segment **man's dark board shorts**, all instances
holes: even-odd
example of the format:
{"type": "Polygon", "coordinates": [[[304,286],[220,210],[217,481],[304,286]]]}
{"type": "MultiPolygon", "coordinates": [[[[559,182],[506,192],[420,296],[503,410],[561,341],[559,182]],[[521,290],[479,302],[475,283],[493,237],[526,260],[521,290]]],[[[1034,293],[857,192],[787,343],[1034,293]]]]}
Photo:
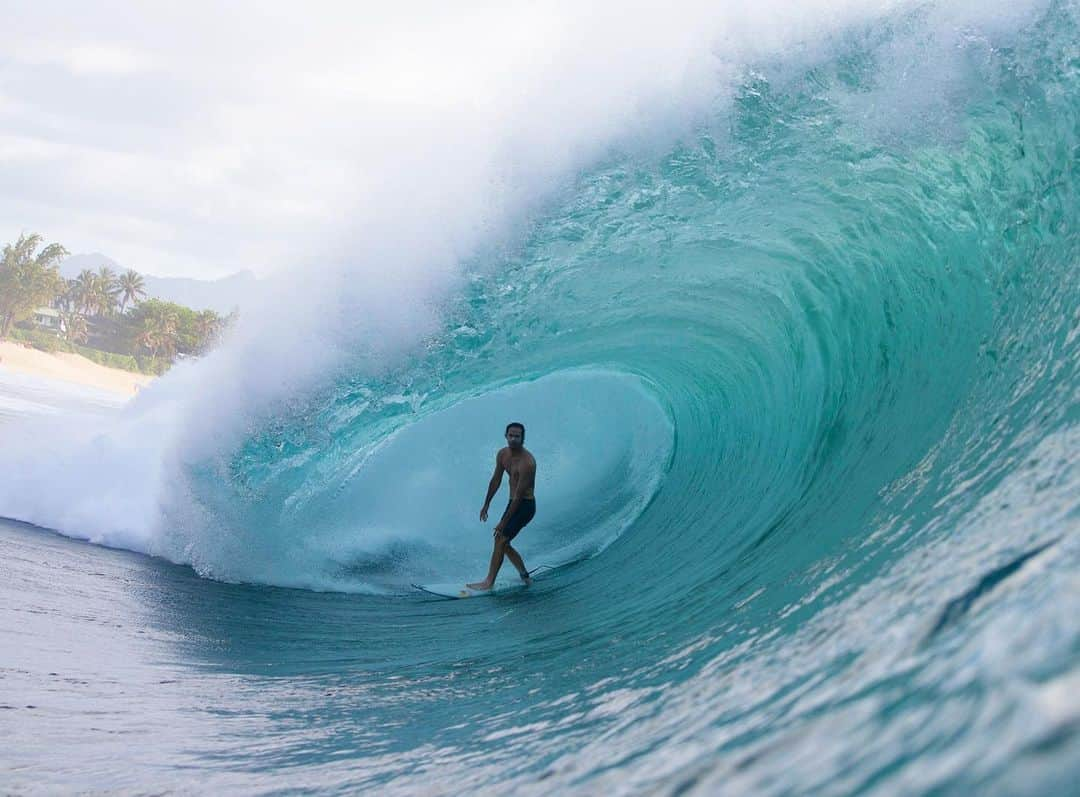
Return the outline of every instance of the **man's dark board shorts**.
{"type": "Polygon", "coordinates": [[[536,509],[536,503],[534,499],[522,499],[515,513],[508,519],[504,528],[502,534],[508,541],[513,540],[516,535],[532,520],[535,515],[536,509]]]}

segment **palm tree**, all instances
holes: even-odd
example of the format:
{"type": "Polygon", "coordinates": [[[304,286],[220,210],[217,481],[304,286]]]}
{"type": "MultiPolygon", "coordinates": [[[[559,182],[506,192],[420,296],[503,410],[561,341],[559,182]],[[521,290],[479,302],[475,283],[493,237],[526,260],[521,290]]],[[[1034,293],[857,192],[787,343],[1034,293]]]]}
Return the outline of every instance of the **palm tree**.
{"type": "Polygon", "coordinates": [[[57,263],[69,253],[60,245],[53,243],[36,252],[43,239],[39,234],[21,235],[15,244],[5,245],[0,262],[0,337],[6,337],[14,322],[31,314],[35,307],[50,303],[63,289],[63,279],[60,275],[57,263]]]}
{"type": "Polygon", "coordinates": [[[97,290],[99,314],[104,315],[111,315],[116,305],[118,296],[120,291],[116,274],[109,267],[101,266],[97,275],[97,290]]]}
{"type": "Polygon", "coordinates": [[[78,301],[76,282],[73,280],[64,280],[64,285],[62,291],[56,299],[55,306],[62,311],[71,312],[76,310],[78,301]]]}
{"type": "Polygon", "coordinates": [[[194,323],[195,332],[198,340],[197,348],[200,353],[207,351],[211,346],[222,329],[222,319],[215,311],[207,309],[200,312],[195,316],[194,323]]]}
{"type": "Polygon", "coordinates": [[[88,314],[95,308],[97,276],[92,271],[84,269],[79,274],[74,281],[72,288],[76,306],[83,314],[88,314]]]}
{"type": "Polygon", "coordinates": [[[119,277],[117,284],[119,290],[120,308],[121,315],[125,312],[127,303],[137,304],[139,300],[146,296],[145,285],[144,281],[140,274],[130,269],[119,277]]]}
{"type": "Polygon", "coordinates": [[[82,343],[87,341],[89,332],[88,323],[85,317],[79,313],[75,312],[64,312],[63,317],[66,330],[66,337],[68,341],[75,343],[82,343]]]}
{"type": "Polygon", "coordinates": [[[142,317],[142,324],[138,334],[138,342],[149,350],[152,358],[156,358],[159,351],[171,358],[175,352],[178,336],[179,319],[175,312],[164,305],[160,305],[156,304],[142,317]]]}

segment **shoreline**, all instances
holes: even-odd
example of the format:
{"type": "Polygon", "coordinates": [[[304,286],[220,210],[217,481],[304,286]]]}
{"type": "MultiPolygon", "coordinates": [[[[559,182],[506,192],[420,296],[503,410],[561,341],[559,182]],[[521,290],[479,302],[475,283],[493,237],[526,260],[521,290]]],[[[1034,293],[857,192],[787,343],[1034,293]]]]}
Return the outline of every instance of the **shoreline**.
{"type": "Polygon", "coordinates": [[[0,368],[34,376],[65,381],[106,391],[130,398],[142,388],[154,381],[156,377],[103,366],[77,354],[66,352],[48,353],[7,340],[0,340],[0,368]]]}

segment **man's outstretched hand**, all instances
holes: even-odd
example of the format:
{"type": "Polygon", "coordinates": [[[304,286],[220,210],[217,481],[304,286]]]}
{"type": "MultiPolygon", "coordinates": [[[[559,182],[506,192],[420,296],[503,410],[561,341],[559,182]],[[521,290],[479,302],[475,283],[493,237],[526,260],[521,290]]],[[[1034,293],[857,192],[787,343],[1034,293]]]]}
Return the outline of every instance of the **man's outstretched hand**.
{"type": "Polygon", "coordinates": [[[480,522],[487,522],[488,512],[488,507],[484,506],[480,512],[480,522]]]}

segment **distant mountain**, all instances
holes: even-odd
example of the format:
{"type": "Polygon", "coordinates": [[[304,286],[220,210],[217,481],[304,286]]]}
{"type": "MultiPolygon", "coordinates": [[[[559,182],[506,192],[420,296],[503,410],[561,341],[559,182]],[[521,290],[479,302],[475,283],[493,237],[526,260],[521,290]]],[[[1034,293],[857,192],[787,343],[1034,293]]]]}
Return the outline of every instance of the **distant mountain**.
{"type": "MultiPolygon", "coordinates": [[[[201,280],[189,278],[167,278],[142,274],[148,297],[157,298],[181,304],[196,310],[209,309],[224,315],[244,305],[253,292],[258,282],[257,278],[249,271],[245,270],[216,280],[201,280]]],[[[102,253],[71,255],[60,264],[60,272],[66,278],[73,279],[83,270],[96,271],[103,266],[107,267],[120,274],[128,269],[102,253]]]]}

